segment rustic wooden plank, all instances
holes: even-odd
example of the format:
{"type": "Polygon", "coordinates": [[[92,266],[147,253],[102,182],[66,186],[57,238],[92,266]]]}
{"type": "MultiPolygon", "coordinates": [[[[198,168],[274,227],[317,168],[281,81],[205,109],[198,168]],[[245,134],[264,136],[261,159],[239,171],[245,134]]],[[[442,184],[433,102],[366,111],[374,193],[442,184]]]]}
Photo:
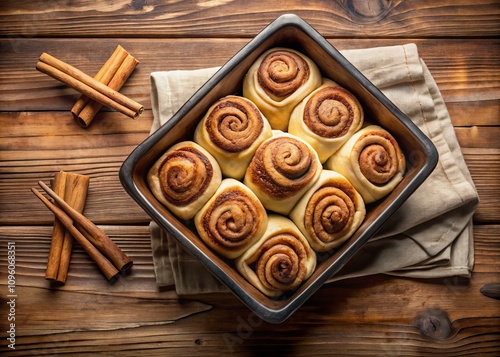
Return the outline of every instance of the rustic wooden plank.
{"type": "Polygon", "coordinates": [[[449,99],[446,103],[448,110],[454,126],[483,126],[500,125],[500,99],[484,100],[483,99],[472,101],[466,101],[462,102],[458,101],[454,102],[449,99]]]}
{"type": "Polygon", "coordinates": [[[480,149],[476,149],[464,148],[463,150],[465,161],[470,172],[479,195],[480,201],[479,206],[474,216],[475,222],[499,222],[500,218],[500,206],[498,203],[500,196],[500,150],[480,149]]]}
{"type": "MultiPolygon", "coordinates": [[[[149,230],[148,225],[133,226],[99,225],[120,248],[133,259],[134,263],[129,273],[122,277],[113,285],[108,282],[87,254],[79,245],[75,243],[67,283],[62,286],[52,285],[50,281],[44,280],[44,275],[52,231],[52,226],[0,226],[0,266],[5,268],[7,264],[6,248],[8,242],[15,242],[16,250],[16,287],[56,291],[61,294],[74,293],[99,292],[104,295],[112,295],[155,299],[163,297],[173,298],[176,294],[171,291],[162,291],[155,285],[149,230]]],[[[341,294],[345,300],[348,296],[360,309],[364,302],[369,301],[373,304],[384,290],[394,293],[393,300],[402,299],[399,294],[406,290],[411,290],[412,294],[405,294],[405,301],[396,304],[405,304],[408,309],[406,316],[400,315],[395,311],[389,313],[392,318],[406,318],[414,313],[410,308],[431,307],[440,300],[440,296],[434,296],[422,306],[419,301],[412,302],[413,298],[422,298],[426,294],[442,292],[451,293],[448,300],[439,302],[439,306],[451,307],[454,303],[466,310],[474,310],[474,304],[469,301],[458,301],[459,296],[469,294],[476,299],[480,297],[479,289],[483,284],[494,281],[500,272],[500,267],[497,263],[500,258],[500,225],[474,225],[475,264],[473,277],[469,280],[455,278],[433,279],[399,279],[383,276],[374,276],[367,281],[363,278],[349,279],[325,285],[322,289],[335,289],[339,292],[347,292],[351,289],[352,295],[341,294]],[[356,294],[354,290],[362,287],[368,294],[356,294]]],[[[330,299],[331,295],[319,293],[310,300],[320,303],[335,312],[335,318],[343,321],[362,318],[362,316],[353,316],[336,305],[330,305],[324,301],[330,299]]],[[[392,310],[391,306],[380,300],[377,307],[366,304],[365,309],[373,309],[373,313],[378,313],[380,319],[384,319],[385,310],[392,310]]],[[[477,316],[478,311],[474,312],[456,309],[451,317],[458,319],[464,316],[477,316]]],[[[224,296],[233,294],[211,294],[203,301],[212,301],[212,296],[220,295],[224,296]]],[[[316,303],[309,303],[308,309],[316,309],[316,303]]],[[[6,286],[6,279],[1,279],[0,284],[6,286]]],[[[487,305],[494,309],[496,305],[487,305]]],[[[43,298],[51,298],[48,294],[43,298]]]]}
{"type": "Polygon", "coordinates": [[[499,222],[500,218],[500,206],[498,203],[500,196],[500,142],[498,139],[500,136],[500,126],[488,127],[472,126],[474,127],[456,127],[455,130],[468,169],[473,179],[480,201],[478,208],[474,216],[475,222],[499,222]]]}
{"type": "Polygon", "coordinates": [[[125,276],[119,278],[115,284],[110,284],[87,254],[79,245],[75,243],[66,284],[62,286],[54,285],[49,281],[45,280],[45,271],[50,245],[52,230],[52,225],[45,226],[8,226],[0,227],[0,234],[2,255],[0,261],[5,268],[5,254],[7,242],[15,242],[16,254],[16,286],[21,287],[68,292],[79,291],[83,293],[92,291],[104,294],[114,294],[119,295],[124,293],[138,298],[146,295],[152,298],[159,297],[153,294],[156,290],[153,269],[149,230],[148,225],[138,226],[131,225],[127,226],[99,226],[129,256],[134,262],[133,266],[125,276]],[[128,284],[135,285],[134,289],[126,291],[128,284]]]}
{"type": "Polygon", "coordinates": [[[282,13],[295,13],[302,17],[325,36],[357,38],[378,37],[461,37],[498,36],[500,30],[498,26],[499,14],[498,2],[493,0],[459,1],[446,0],[437,2],[419,1],[380,1],[367,3],[360,0],[348,0],[338,1],[318,0],[305,6],[301,0],[281,2],[233,0],[213,1],[157,1],[153,2],[121,0],[111,3],[96,3],[81,0],[68,3],[62,2],[46,7],[43,2],[9,1],[0,8],[0,36],[51,37],[175,37],[252,37],[282,13]]]}
{"type": "MultiPolygon", "coordinates": [[[[29,189],[37,184],[38,180],[49,181],[58,170],[87,174],[91,179],[85,212],[90,219],[100,224],[145,223],[149,221],[149,217],[124,191],[119,181],[118,172],[122,163],[132,150],[148,136],[152,121],[152,113],[147,111],[135,121],[115,112],[100,113],[90,127],[86,129],[79,127],[67,112],[42,112],[0,113],[0,159],[0,224],[49,224],[52,220],[52,215],[36,198],[29,189]]],[[[499,203],[500,153],[499,140],[500,132],[498,127],[476,127],[470,128],[460,127],[456,129],[458,140],[464,151],[466,160],[480,195],[480,203],[475,218],[478,222],[498,222],[499,203]]]]}
{"type": "Polygon", "coordinates": [[[182,303],[176,297],[168,299],[138,298],[116,295],[112,296],[96,293],[87,293],[73,292],[65,294],[61,294],[54,292],[43,292],[29,288],[20,287],[16,289],[19,303],[18,308],[20,321],[19,334],[28,337],[58,333],[71,334],[75,332],[91,330],[96,331],[112,331],[126,329],[132,329],[143,326],[159,326],[171,324],[180,319],[185,318],[191,315],[210,310],[212,306],[194,301],[182,303]],[[23,308],[27,309],[29,305],[29,315],[21,313],[23,308]],[[50,301],[42,297],[44,294],[51,295],[50,301]],[[147,299],[147,304],[140,303],[147,299]],[[114,308],[108,308],[111,303],[114,308]],[[134,318],[131,320],[131,310],[134,318]]]}
{"type": "MultiPolygon", "coordinates": [[[[17,315],[17,355],[102,355],[136,356],[145,353],[152,356],[189,355],[218,356],[228,354],[247,356],[275,354],[306,355],[436,356],[500,355],[500,302],[478,292],[484,284],[500,280],[500,243],[499,208],[500,148],[498,143],[500,119],[500,8],[498,0],[391,1],[327,0],[274,2],[234,0],[155,1],[133,0],[98,3],[81,0],[54,3],[48,7],[42,2],[5,0],[0,7],[0,178],[0,291],[6,292],[7,241],[16,241],[17,315]],[[271,21],[284,12],[297,12],[341,50],[416,42],[445,99],[464,155],[482,201],[474,218],[475,264],[471,280],[453,278],[426,280],[394,278],[380,275],[338,282],[324,286],[284,324],[276,325],[261,322],[230,293],[177,297],[174,290],[155,287],[147,222],[150,218],[123,192],[117,176],[120,164],[132,149],[148,135],[152,118],[149,93],[149,73],[159,70],[194,69],[222,64],[271,21]],[[135,261],[132,271],[111,286],[79,246],[75,246],[69,280],[65,286],[52,286],[44,278],[53,217],[29,191],[39,178],[47,182],[58,169],[87,173],[92,177],[87,212],[135,261]],[[87,131],[77,126],[67,114],[79,94],[33,69],[40,53],[50,52],[93,75],[119,43],[142,61],[121,92],[144,104],[148,110],[137,122],[105,109],[87,131]],[[430,307],[449,316],[452,334],[442,341],[423,336],[417,326],[416,317],[430,307]]],[[[7,319],[0,317],[0,329],[8,331],[7,319]]],[[[7,297],[3,292],[0,303],[6,311],[7,297]]],[[[5,338],[0,353],[8,351],[5,338]]]]}
{"type": "Polygon", "coordinates": [[[500,126],[488,127],[475,126],[471,127],[456,127],[455,132],[460,145],[463,148],[486,149],[489,151],[495,151],[500,150],[500,140],[498,140],[500,133],[500,126]]]}
{"type": "MultiPolygon", "coordinates": [[[[430,341],[420,336],[415,327],[395,324],[359,324],[347,327],[343,324],[331,324],[328,330],[319,330],[310,325],[299,325],[285,332],[273,331],[261,331],[259,325],[253,327],[242,316],[238,315],[242,322],[233,319],[232,330],[227,332],[186,331],[182,326],[172,331],[171,324],[162,328],[150,327],[143,327],[139,329],[124,329],[112,335],[96,331],[84,331],[76,333],[47,335],[43,340],[23,337],[15,354],[19,356],[31,356],[35,353],[45,353],[49,355],[63,354],[82,356],[86,354],[105,355],[113,354],[134,357],[144,352],[151,356],[187,356],[195,353],[204,356],[238,355],[252,357],[256,355],[282,354],[309,357],[313,351],[315,356],[330,356],[334,354],[345,356],[396,356],[400,355],[417,357],[438,355],[446,357],[465,356],[498,356],[497,328],[498,318],[470,318],[454,326],[461,329],[453,341],[440,342],[430,341]]],[[[185,321],[177,321],[174,326],[184,325],[185,321]]]]}
{"type": "MultiPolygon", "coordinates": [[[[494,354],[500,350],[498,332],[500,301],[487,298],[478,292],[481,286],[498,278],[500,273],[500,225],[480,225],[475,227],[476,262],[472,278],[468,281],[455,278],[423,280],[394,278],[381,275],[347,280],[325,285],[288,320],[278,325],[261,322],[230,293],[188,296],[179,301],[173,291],[160,291],[154,284],[147,226],[101,226],[135,261],[131,275],[122,278],[114,285],[109,284],[77,244],[67,284],[61,287],[51,286],[43,277],[44,262],[50,243],[51,227],[31,226],[0,227],[0,245],[3,253],[8,241],[14,241],[16,246],[16,316],[18,323],[17,354],[32,355],[34,351],[45,354],[114,352],[128,357],[146,349],[151,356],[174,352],[181,354],[196,352],[204,356],[230,352],[251,356],[260,351],[277,350],[299,356],[318,355],[330,355],[336,351],[346,355],[356,354],[421,356],[434,354],[449,355],[494,354]],[[416,318],[424,309],[440,309],[451,321],[451,337],[438,341],[422,336],[416,325],[416,318]]],[[[2,253],[0,259],[1,272],[6,265],[6,254],[2,253]]],[[[3,272],[0,285],[4,291],[6,280],[3,272]]],[[[1,345],[0,350],[5,351],[7,346],[1,345]]],[[[1,320],[2,329],[7,321],[1,320]]]]}
{"type": "MultiPolygon", "coordinates": [[[[0,132],[0,159],[2,163],[0,167],[0,221],[6,224],[19,224],[23,222],[49,223],[52,219],[52,214],[30,193],[30,187],[36,186],[38,180],[49,181],[58,170],[83,173],[91,177],[90,189],[85,212],[90,218],[98,223],[109,223],[146,222],[149,218],[123,190],[118,178],[118,171],[123,161],[132,150],[147,137],[151,123],[151,113],[147,112],[139,120],[135,121],[125,118],[118,113],[103,113],[89,129],[82,129],[65,113],[45,113],[0,113],[0,122],[5,131],[0,132]],[[101,203],[106,200],[113,209],[101,203]],[[32,129],[27,132],[23,131],[28,127],[32,129]]],[[[480,221],[497,221],[499,205],[498,200],[498,192],[500,172],[500,155],[498,150],[476,150],[481,148],[498,146],[498,128],[457,128],[459,141],[466,152],[466,160],[479,192],[481,201],[475,218],[480,221]],[[478,136],[477,131],[485,134],[478,136]]]]}
{"type": "Polygon", "coordinates": [[[18,113],[0,113],[0,121],[4,126],[0,134],[0,221],[4,224],[15,224],[20,220],[25,224],[42,223],[46,224],[52,221],[52,215],[30,191],[30,187],[37,187],[37,182],[41,180],[47,183],[52,179],[55,173],[61,170],[84,174],[90,177],[90,183],[85,213],[93,222],[111,224],[120,222],[126,224],[137,222],[147,222],[149,219],[142,209],[124,192],[118,177],[118,172],[125,158],[148,136],[152,121],[152,113],[147,111],[135,121],[116,112],[99,114],[89,128],[83,129],[75,122],[69,113],[60,112],[18,113]]]}
{"type": "MultiPolygon", "coordinates": [[[[148,40],[126,39],[80,39],[76,40],[60,39],[17,39],[0,39],[0,48],[3,54],[0,64],[0,109],[6,111],[70,110],[79,95],[76,91],[39,72],[34,69],[38,57],[42,52],[47,52],[68,62],[87,73],[94,74],[111,53],[117,44],[121,44],[141,62],[127,82],[121,92],[150,109],[150,73],[155,71],[183,69],[193,69],[223,65],[233,55],[244,46],[247,40],[239,39],[160,39],[148,40]],[[154,58],[152,58],[152,48],[154,48],[154,58]]],[[[498,125],[500,120],[500,55],[500,40],[486,40],[482,39],[466,40],[365,40],[361,39],[351,40],[336,39],[331,41],[333,45],[342,50],[403,44],[409,42],[416,42],[420,55],[428,66],[449,108],[453,122],[458,126],[481,125],[479,126],[498,125]]]]}

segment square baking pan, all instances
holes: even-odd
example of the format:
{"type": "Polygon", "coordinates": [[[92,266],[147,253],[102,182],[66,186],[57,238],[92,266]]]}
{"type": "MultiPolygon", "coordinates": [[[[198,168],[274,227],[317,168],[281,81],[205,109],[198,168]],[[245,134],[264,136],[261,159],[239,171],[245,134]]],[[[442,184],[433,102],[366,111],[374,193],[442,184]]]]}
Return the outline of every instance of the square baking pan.
{"type": "Polygon", "coordinates": [[[259,317],[271,323],[281,323],[289,317],[330,278],[340,270],[346,263],[381,227],[387,220],[423,182],[431,173],[438,161],[438,154],[432,142],[419,130],[417,126],[390,101],[324,38],[306,22],[296,15],[288,14],[278,17],[230,59],[183,105],[173,117],[137,147],[124,162],[119,173],[120,181],[127,192],[145,211],[156,222],[204,265],[259,317]],[[353,93],[361,103],[367,117],[386,129],[395,137],[406,156],[407,165],[404,178],[390,194],[374,204],[368,205],[366,219],[351,238],[334,251],[322,254],[315,271],[298,289],[275,300],[265,296],[241,276],[231,262],[215,254],[200,240],[192,223],[178,219],[155,198],[147,183],[147,173],[156,160],[172,145],[185,140],[192,140],[194,129],[209,107],[219,99],[227,95],[241,93],[242,80],[249,68],[262,53],[273,47],[289,47],[302,52],[316,63],[324,76],[333,80],[353,93]]]}

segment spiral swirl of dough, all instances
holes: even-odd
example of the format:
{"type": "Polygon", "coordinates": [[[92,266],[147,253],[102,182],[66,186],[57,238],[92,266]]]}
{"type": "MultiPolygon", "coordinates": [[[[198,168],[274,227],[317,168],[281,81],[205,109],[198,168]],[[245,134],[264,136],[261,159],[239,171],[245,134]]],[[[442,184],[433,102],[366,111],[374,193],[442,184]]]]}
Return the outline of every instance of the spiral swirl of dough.
{"type": "Polygon", "coordinates": [[[298,89],[308,80],[310,73],[308,64],[301,56],[294,52],[282,49],[270,52],[263,59],[257,73],[258,82],[267,94],[275,100],[279,101],[293,93],[298,89]]]}
{"type": "Polygon", "coordinates": [[[251,102],[240,97],[235,96],[231,96],[220,99],[210,110],[207,117],[204,122],[208,134],[212,143],[222,149],[231,153],[243,151],[251,146],[260,136],[264,128],[264,120],[258,108],[251,102]]]}
{"type": "Polygon", "coordinates": [[[293,110],[290,118],[288,132],[305,140],[316,150],[322,163],[324,162],[341,147],[346,140],[362,127],[364,120],[364,112],[358,100],[349,91],[330,80],[324,78],[323,85],[314,91],[309,95],[298,105],[293,110]]]}
{"type": "Polygon", "coordinates": [[[215,158],[201,146],[191,141],[184,141],[174,145],[163,154],[154,164],[148,172],[147,179],[149,185],[155,197],[165,206],[171,210],[174,214],[183,219],[191,219],[196,213],[208,200],[213,194],[219,186],[222,180],[222,174],[219,166],[215,158]]]}
{"type": "Polygon", "coordinates": [[[309,241],[314,250],[322,252],[327,251],[339,245],[350,237],[363,221],[366,213],[363,199],[346,178],[336,172],[328,170],[323,170],[319,180],[304,196],[290,214],[290,218],[294,221],[309,241]]]}
{"type": "Polygon", "coordinates": [[[305,105],[303,119],[308,128],[313,132],[319,136],[329,138],[343,137],[350,132],[352,128],[359,129],[359,123],[363,121],[361,106],[355,97],[345,89],[339,86],[327,86],[315,92],[314,95],[310,96],[305,105]]]}
{"type": "Polygon", "coordinates": [[[387,132],[379,132],[375,133],[368,133],[360,136],[353,148],[353,153],[358,155],[358,163],[363,176],[374,185],[383,185],[393,178],[397,173],[401,171],[403,156],[395,139],[387,132]]]}
{"type": "Polygon", "coordinates": [[[178,206],[184,206],[196,200],[206,189],[210,183],[213,175],[213,168],[207,157],[197,150],[191,147],[185,147],[177,150],[173,151],[166,156],[159,168],[160,185],[162,193],[167,201],[178,206]]]}
{"type": "Polygon", "coordinates": [[[289,233],[282,233],[269,239],[261,246],[260,251],[262,253],[256,262],[256,272],[264,286],[270,289],[285,291],[295,288],[303,281],[306,274],[305,267],[299,263],[306,258],[306,251],[303,245],[297,240],[295,236],[289,233]]]}
{"type": "Polygon", "coordinates": [[[243,81],[242,95],[255,103],[259,109],[268,120],[272,129],[286,131],[292,110],[299,102],[322,84],[321,73],[318,66],[308,57],[302,53],[290,48],[276,47],[268,50],[259,56],[249,69],[243,81]]]}
{"type": "Polygon", "coordinates": [[[291,208],[289,204],[293,205],[303,192],[313,184],[319,176],[322,168],[316,153],[307,143],[300,139],[286,133],[282,133],[274,136],[262,143],[249,165],[244,180],[245,184],[251,188],[261,200],[265,207],[278,213],[288,212],[291,208]],[[289,202],[283,201],[288,199],[294,200],[289,202]]]}
{"type": "Polygon", "coordinates": [[[316,265],[316,257],[308,242],[294,224],[286,217],[275,215],[269,215],[269,228],[261,239],[256,243],[236,261],[237,269],[255,286],[268,296],[275,297],[297,288],[300,284],[310,276],[316,265]]]}
{"type": "Polygon", "coordinates": [[[195,217],[195,224],[200,237],[211,247],[216,251],[227,258],[234,258],[241,254],[251,243],[260,238],[266,228],[267,222],[267,214],[264,208],[260,202],[251,191],[246,188],[242,183],[233,179],[224,179],[219,189],[195,217]]]}
{"type": "Polygon", "coordinates": [[[269,123],[254,103],[244,97],[232,95],[220,99],[210,107],[195,129],[194,140],[212,154],[217,160],[224,175],[238,180],[242,179],[250,161],[258,147],[263,141],[272,136],[272,130],[269,123]]]}
{"type": "Polygon", "coordinates": [[[260,178],[268,191],[278,198],[286,196],[297,191],[305,186],[313,179],[315,171],[318,169],[314,155],[306,145],[302,142],[293,138],[287,137],[279,137],[268,142],[258,150],[257,157],[254,162],[259,168],[255,170],[263,174],[260,178]]]}
{"type": "Polygon", "coordinates": [[[388,131],[376,125],[371,125],[362,129],[353,135],[325,164],[327,168],[338,172],[345,176],[362,196],[366,203],[373,202],[383,197],[393,190],[398,183],[402,180],[406,165],[405,157],[396,140],[388,131]]]}

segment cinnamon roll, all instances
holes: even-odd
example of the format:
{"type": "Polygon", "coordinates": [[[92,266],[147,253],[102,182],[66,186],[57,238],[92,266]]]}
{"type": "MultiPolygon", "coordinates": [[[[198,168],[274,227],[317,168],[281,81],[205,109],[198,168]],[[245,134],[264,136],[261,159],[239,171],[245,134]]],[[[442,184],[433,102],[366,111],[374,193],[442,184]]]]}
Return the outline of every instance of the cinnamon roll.
{"type": "Polygon", "coordinates": [[[225,176],[241,180],[256,149],[264,140],[272,136],[272,131],[269,123],[256,106],[248,99],[238,96],[228,96],[221,99],[209,108],[205,116],[199,123],[194,134],[194,141],[201,145],[215,157],[219,163],[222,172],[225,176]]]}
{"type": "Polygon", "coordinates": [[[267,229],[263,236],[235,261],[237,270],[254,286],[268,297],[276,298],[289,291],[296,289],[312,274],[316,266],[316,255],[305,238],[292,221],[285,217],[278,215],[270,215],[267,229]]]}
{"type": "Polygon", "coordinates": [[[344,176],[334,171],[328,170],[323,170],[319,179],[304,195],[290,213],[290,217],[307,239],[314,250],[320,252],[328,251],[346,241],[354,233],[364,220],[366,213],[364,201],[361,196],[344,176]]]}
{"type": "Polygon", "coordinates": [[[174,145],[167,150],[154,164],[148,172],[147,177],[147,181],[152,192],[155,197],[174,214],[181,219],[191,219],[216,191],[222,180],[222,176],[220,168],[214,157],[202,147],[191,141],[185,141],[174,145]]]}
{"type": "Polygon", "coordinates": [[[377,125],[370,125],[355,133],[325,164],[326,168],[339,172],[347,178],[361,195],[366,203],[371,203],[389,194],[402,179],[405,171],[406,163],[404,155],[395,139],[389,132],[377,125]]]}
{"type": "Polygon", "coordinates": [[[316,150],[322,163],[323,163],[351,136],[362,127],[364,118],[364,113],[361,105],[354,95],[344,88],[338,85],[331,80],[325,79],[320,87],[315,90],[297,105],[291,113],[288,132],[304,139],[316,150]]]}
{"type": "Polygon", "coordinates": [[[264,52],[249,69],[243,81],[243,96],[254,102],[269,121],[273,129],[286,131],[288,127],[289,116],[294,107],[306,96],[321,85],[322,80],[319,68],[312,60],[303,54],[293,49],[277,47],[264,52]]]}
{"type": "Polygon", "coordinates": [[[231,259],[235,258],[242,254],[248,247],[259,239],[264,233],[266,229],[268,220],[266,211],[256,196],[246,187],[241,182],[231,178],[228,178],[223,180],[219,188],[211,198],[194,217],[194,221],[197,232],[203,241],[212,249],[216,252],[225,257],[231,259]]]}
{"type": "Polygon", "coordinates": [[[287,215],[300,198],[314,183],[319,177],[322,167],[317,154],[311,146],[303,140],[290,134],[273,129],[273,136],[262,143],[257,150],[248,167],[244,179],[244,184],[252,190],[261,201],[266,208],[277,213],[287,215]]]}

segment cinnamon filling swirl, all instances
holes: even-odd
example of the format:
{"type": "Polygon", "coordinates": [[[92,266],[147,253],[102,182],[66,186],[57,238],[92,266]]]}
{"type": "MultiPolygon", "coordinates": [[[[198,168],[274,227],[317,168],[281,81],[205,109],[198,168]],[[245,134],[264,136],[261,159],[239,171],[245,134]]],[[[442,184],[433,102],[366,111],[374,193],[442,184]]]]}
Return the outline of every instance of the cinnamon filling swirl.
{"type": "Polygon", "coordinates": [[[356,99],[347,91],[341,87],[329,86],[319,90],[309,98],[304,109],[304,122],[310,130],[321,137],[330,138],[334,138],[343,136],[347,134],[354,123],[358,123],[360,119],[360,106],[356,99]]]}
{"type": "Polygon", "coordinates": [[[285,292],[295,288],[300,285],[306,276],[307,272],[306,262],[307,258],[307,251],[303,244],[293,233],[284,232],[276,235],[265,241],[256,253],[252,260],[255,261],[254,266],[255,271],[261,282],[266,288],[285,292]]]}
{"type": "Polygon", "coordinates": [[[398,144],[394,138],[387,132],[378,131],[373,133],[368,132],[359,138],[353,149],[358,153],[358,161],[361,173],[374,185],[383,185],[392,179],[396,173],[400,172],[404,166],[404,157],[398,144]]]}
{"type": "Polygon", "coordinates": [[[310,236],[315,238],[322,242],[327,243],[331,242],[343,236],[351,229],[356,211],[355,198],[356,194],[353,187],[345,183],[339,182],[330,182],[319,189],[312,195],[306,208],[304,216],[305,226],[310,236]]]}
{"type": "Polygon", "coordinates": [[[264,126],[263,119],[257,107],[250,102],[237,97],[223,98],[211,111],[205,122],[207,132],[212,142],[221,149],[231,153],[240,152],[250,147],[258,138],[261,134],[264,126]]]}
{"type": "Polygon", "coordinates": [[[246,245],[248,241],[254,239],[261,226],[266,212],[260,208],[256,201],[240,190],[235,188],[222,193],[216,198],[204,214],[201,223],[204,231],[209,239],[216,245],[230,251],[237,250],[246,245]]]}
{"type": "Polygon", "coordinates": [[[190,147],[185,147],[174,151],[165,157],[159,169],[159,179],[161,191],[167,201],[177,206],[185,206],[193,202],[204,193],[211,181],[213,174],[213,168],[210,162],[206,156],[194,148],[190,147]]]}
{"type": "Polygon", "coordinates": [[[289,137],[277,137],[268,141],[260,146],[251,164],[251,170],[252,180],[260,185],[262,189],[277,198],[284,198],[293,194],[309,184],[313,179],[318,168],[318,163],[314,158],[313,154],[308,146],[299,140],[289,137]]]}
{"type": "Polygon", "coordinates": [[[310,72],[308,65],[304,59],[297,54],[290,51],[283,50],[279,50],[270,53],[264,58],[257,72],[257,80],[266,93],[277,100],[285,98],[292,94],[308,80],[310,72]]]}

